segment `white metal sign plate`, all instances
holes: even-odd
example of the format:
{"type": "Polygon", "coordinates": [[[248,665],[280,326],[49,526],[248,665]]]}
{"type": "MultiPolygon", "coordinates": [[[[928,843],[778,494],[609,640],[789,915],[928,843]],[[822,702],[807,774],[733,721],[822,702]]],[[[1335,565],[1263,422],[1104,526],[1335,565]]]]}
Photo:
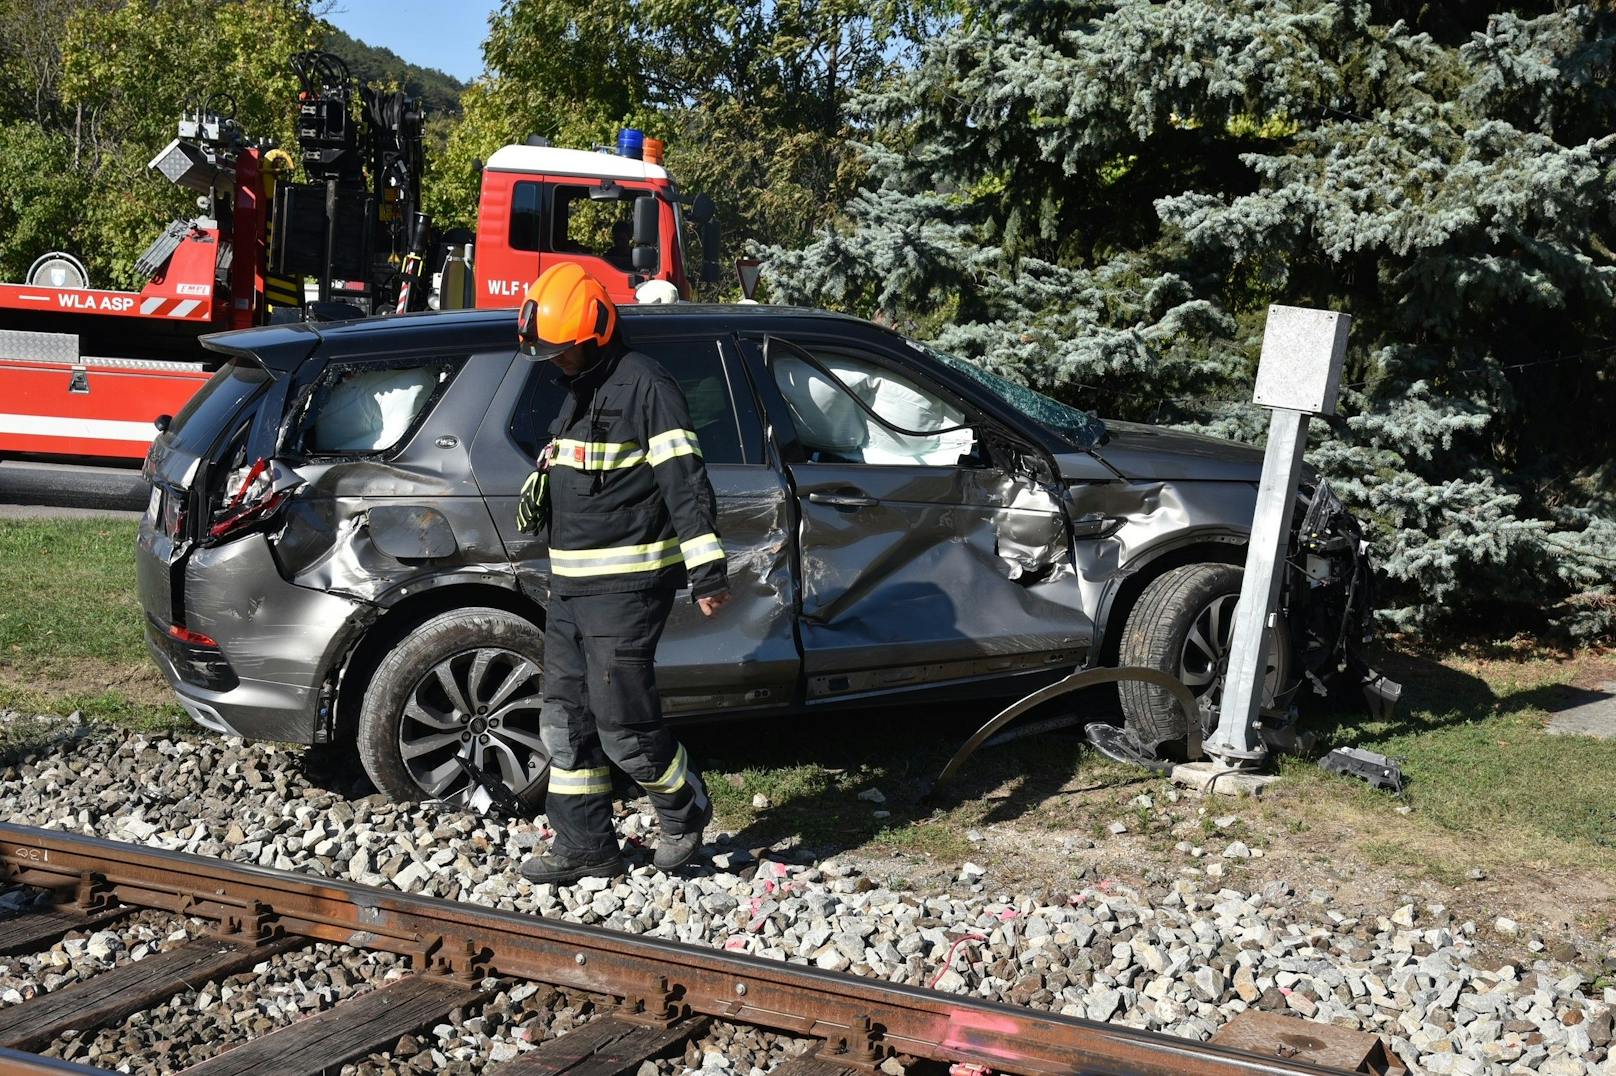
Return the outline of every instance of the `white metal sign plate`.
{"type": "Polygon", "coordinates": [[[1323,415],[1334,415],[1351,318],[1340,312],[1307,308],[1273,305],[1269,309],[1253,400],[1263,406],[1323,415]]]}

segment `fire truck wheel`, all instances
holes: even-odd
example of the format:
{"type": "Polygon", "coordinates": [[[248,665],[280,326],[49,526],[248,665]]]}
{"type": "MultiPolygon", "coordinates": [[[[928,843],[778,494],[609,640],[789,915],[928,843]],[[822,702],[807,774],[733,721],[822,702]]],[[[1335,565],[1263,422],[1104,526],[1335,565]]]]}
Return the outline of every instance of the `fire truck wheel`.
{"type": "Polygon", "coordinates": [[[364,696],[357,731],[357,749],[366,772],[377,787],[398,801],[437,800],[460,806],[481,806],[484,790],[497,806],[507,788],[527,818],[542,808],[550,764],[538,732],[543,697],[543,631],[536,625],[512,612],[491,608],[467,608],[444,613],[426,620],[399,643],[377,667],[364,696]]]}

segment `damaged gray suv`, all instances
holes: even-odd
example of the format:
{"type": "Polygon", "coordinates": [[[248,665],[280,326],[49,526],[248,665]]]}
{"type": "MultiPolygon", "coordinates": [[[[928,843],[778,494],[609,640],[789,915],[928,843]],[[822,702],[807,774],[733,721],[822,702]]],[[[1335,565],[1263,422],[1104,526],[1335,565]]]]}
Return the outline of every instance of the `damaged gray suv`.
{"type": "MultiPolygon", "coordinates": [[[[1262,457],[1250,447],[1163,429],[1101,420],[862,320],[815,311],[762,306],[624,307],[621,322],[627,341],[665,366],[682,384],[718,500],[734,600],[710,621],[679,602],[657,655],[659,687],[670,716],[773,715],[964,694],[1014,697],[1083,665],[1141,664],[1174,674],[1211,702],[1220,690],[1262,457]]],[[[526,809],[541,802],[548,765],[539,735],[548,557],[543,542],[515,528],[516,498],[564,395],[554,369],[518,356],[510,311],[472,311],[229,332],[204,341],[226,360],[211,381],[157,436],[144,469],[152,491],[138,539],[139,578],[151,649],[185,708],[204,727],[254,738],[310,744],[354,742],[374,784],[396,798],[470,802],[511,791],[526,809]]],[[[1298,690],[1364,674],[1353,654],[1368,625],[1369,572],[1357,526],[1321,482],[1302,485],[1282,608],[1285,626],[1269,655],[1267,713],[1285,717],[1298,690]]],[[[1160,758],[1184,751],[1186,721],[1162,690],[1138,684],[1120,688],[1130,739],[1160,758]]]]}

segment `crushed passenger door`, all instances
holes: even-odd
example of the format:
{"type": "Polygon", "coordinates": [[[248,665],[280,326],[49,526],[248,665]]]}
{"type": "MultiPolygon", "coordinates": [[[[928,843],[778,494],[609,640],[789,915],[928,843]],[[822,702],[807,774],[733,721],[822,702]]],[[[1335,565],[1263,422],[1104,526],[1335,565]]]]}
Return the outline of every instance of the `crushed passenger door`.
{"type": "Polygon", "coordinates": [[[800,512],[801,632],[809,700],[1052,668],[1068,668],[1084,658],[1093,625],[1080,606],[1064,509],[1028,475],[1016,473],[990,445],[986,420],[875,349],[852,349],[842,342],[771,338],[765,342],[768,384],[780,392],[795,435],[787,464],[800,512]]]}

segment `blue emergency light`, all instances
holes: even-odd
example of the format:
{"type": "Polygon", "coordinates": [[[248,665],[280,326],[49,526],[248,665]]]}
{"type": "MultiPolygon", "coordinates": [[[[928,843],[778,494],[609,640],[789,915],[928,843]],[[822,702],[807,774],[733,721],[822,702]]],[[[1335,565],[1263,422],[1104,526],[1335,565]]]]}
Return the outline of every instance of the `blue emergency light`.
{"type": "Polygon", "coordinates": [[[625,128],[620,130],[617,143],[618,155],[637,160],[642,159],[645,137],[642,130],[630,128],[625,128]]]}

